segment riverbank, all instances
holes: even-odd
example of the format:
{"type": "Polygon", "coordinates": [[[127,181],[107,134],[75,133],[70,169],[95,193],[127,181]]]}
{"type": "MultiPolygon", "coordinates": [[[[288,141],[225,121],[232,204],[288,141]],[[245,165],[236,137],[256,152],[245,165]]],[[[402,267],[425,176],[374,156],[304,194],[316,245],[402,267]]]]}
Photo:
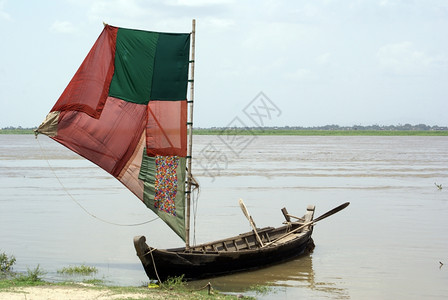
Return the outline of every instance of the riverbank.
{"type": "MultiPolygon", "coordinates": [[[[44,280],[45,271],[41,269],[40,265],[33,269],[28,268],[27,273],[21,273],[13,271],[13,267],[16,262],[15,256],[0,252],[0,299],[31,299],[35,300],[64,299],[77,299],[81,300],[90,299],[155,299],[226,299],[252,299],[241,295],[226,295],[214,290],[210,282],[201,288],[193,288],[181,277],[170,278],[161,284],[150,283],[146,286],[135,287],[129,286],[113,286],[105,285],[103,281],[98,279],[92,279],[80,281],[66,281],[57,283],[44,280]]],[[[95,267],[84,265],[65,267],[56,272],[70,276],[88,276],[99,272],[95,267]]]]}
{"type": "Polygon", "coordinates": [[[55,300],[59,299],[84,300],[96,299],[100,300],[104,299],[162,299],[178,295],[171,295],[168,293],[150,293],[141,291],[135,292],[118,292],[108,288],[101,287],[101,288],[78,285],[61,286],[49,285],[42,286],[17,287],[4,290],[0,290],[0,299],[19,300],[23,299],[44,300],[55,300]]]}
{"type": "Polygon", "coordinates": [[[56,283],[40,282],[25,286],[17,286],[11,285],[6,288],[4,287],[0,288],[0,299],[17,300],[27,299],[30,300],[57,300],[61,299],[70,300],[94,300],[125,299],[129,300],[136,299],[183,299],[187,300],[198,299],[254,299],[249,297],[245,297],[241,295],[229,295],[221,294],[212,290],[209,295],[207,289],[199,291],[191,291],[184,287],[164,288],[132,287],[114,287],[104,286],[82,283],[56,283]]]}

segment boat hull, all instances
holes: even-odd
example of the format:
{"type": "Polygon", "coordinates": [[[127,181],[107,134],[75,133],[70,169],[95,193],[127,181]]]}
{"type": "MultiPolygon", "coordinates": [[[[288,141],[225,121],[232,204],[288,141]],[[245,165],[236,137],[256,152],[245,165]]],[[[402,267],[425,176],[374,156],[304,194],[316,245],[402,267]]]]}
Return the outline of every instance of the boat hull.
{"type": "Polygon", "coordinates": [[[183,276],[187,280],[191,280],[211,277],[238,272],[252,270],[287,261],[299,256],[305,252],[311,250],[315,246],[310,234],[295,242],[277,247],[263,248],[242,253],[235,252],[213,253],[189,253],[175,252],[168,250],[160,250],[148,247],[150,252],[147,258],[142,259],[143,266],[147,276],[151,279],[165,281],[168,277],[183,276]]]}
{"type": "MultiPolygon", "coordinates": [[[[210,277],[256,269],[287,261],[297,257],[306,252],[310,251],[315,247],[312,238],[312,225],[302,229],[301,231],[289,233],[301,225],[290,225],[275,228],[269,227],[256,230],[264,242],[264,246],[260,245],[255,236],[254,232],[249,232],[230,238],[192,247],[190,249],[180,248],[162,250],[147,246],[145,236],[138,236],[134,238],[134,245],[147,275],[151,279],[163,281],[169,277],[182,276],[187,280],[191,280],[210,277]]],[[[309,213],[306,219],[310,220],[314,212],[314,208],[309,213]]]]}

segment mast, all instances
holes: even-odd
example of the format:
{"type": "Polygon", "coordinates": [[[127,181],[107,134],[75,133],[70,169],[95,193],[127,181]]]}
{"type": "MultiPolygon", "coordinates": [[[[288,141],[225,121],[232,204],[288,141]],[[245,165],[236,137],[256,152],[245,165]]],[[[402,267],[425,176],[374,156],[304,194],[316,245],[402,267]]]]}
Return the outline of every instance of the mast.
{"type": "Polygon", "coordinates": [[[192,143],[193,121],[193,112],[194,90],[194,77],[195,55],[195,19],[192,20],[191,45],[190,74],[189,83],[190,81],[190,96],[188,102],[189,113],[187,122],[188,134],[187,163],[187,178],[186,201],[186,206],[185,235],[185,241],[187,251],[190,247],[190,211],[191,197],[192,175],[192,143]]]}

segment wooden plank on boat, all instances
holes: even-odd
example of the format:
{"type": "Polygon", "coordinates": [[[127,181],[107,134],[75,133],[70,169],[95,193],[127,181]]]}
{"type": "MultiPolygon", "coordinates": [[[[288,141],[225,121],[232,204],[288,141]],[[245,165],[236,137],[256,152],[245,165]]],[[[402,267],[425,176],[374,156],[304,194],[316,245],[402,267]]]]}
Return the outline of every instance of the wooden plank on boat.
{"type": "Polygon", "coordinates": [[[300,221],[303,221],[304,219],[300,217],[295,216],[290,214],[288,214],[288,216],[296,219],[300,221]]]}
{"type": "Polygon", "coordinates": [[[285,207],[281,209],[282,212],[287,222],[291,222],[291,220],[288,213],[286,208],[285,207]]]}
{"type": "Polygon", "coordinates": [[[253,229],[256,239],[260,245],[262,247],[263,247],[263,243],[257,231],[257,229],[252,217],[249,213],[242,199],[239,199],[239,204],[244,214],[249,221],[249,222],[253,229]]]}
{"type": "Polygon", "coordinates": [[[250,246],[248,241],[246,237],[243,238],[243,239],[245,242],[247,246],[247,249],[250,249],[250,246]]]}
{"type": "Polygon", "coordinates": [[[287,242],[296,238],[298,234],[290,234],[292,235],[287,235],[278,239],[273,242],[274,245],[282,244],[287,242]]]}
{"type": "Polygon", "coordinates": [[[236,251],[239,251],[238,246],[235,239],[234,241],[233,239],[233,244],[234,246],[236,251]]]}
{"type": "Polygon", "coordinates": [[[268,232],[265,232],[265,235],[268,242],[271,242],[270,236],[269,236],[268,232]]]}
{"type": "MultiPolygon", "coordinates": [[[[314,205],[308,205],[307,210],[307,212],[304,217],[304,223],[308,223],[309,222],[313,219],[314,215],[315,207],[314,205]]],[[[306,227],[309,228],[310,228],[310,226],[306,227]]]]}

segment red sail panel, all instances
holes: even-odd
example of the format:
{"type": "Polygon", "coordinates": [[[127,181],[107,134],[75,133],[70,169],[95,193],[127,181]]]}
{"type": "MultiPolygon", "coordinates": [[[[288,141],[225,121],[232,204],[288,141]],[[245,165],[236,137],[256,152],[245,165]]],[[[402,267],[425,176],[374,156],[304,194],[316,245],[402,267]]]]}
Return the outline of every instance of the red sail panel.
{"type": "Polygon", "coordinates": [[[88,54],[72,79],[54,106],[51,111],[82,111],[95,118],[98,118],[105,104],[109,91],[109,86],[114,73],[114,68],[115,46],[118,27],[105,26],[101,34],[88,54]]]}
{"type": "Polygon", "coordinates": [[[187,103],[185,99],[184,101],[150,101],[148,105],[148,120],[146,130],[146,136],[147,156],[154,156],[161,155],[164,156],[178,156],[185,157],[187,153],[187,129],[186,125],[187,121],[187,103]]]}
{"type": "Polygon", "coordinates": [[[97,119],[91,118],[90,116],[78,111],[67,111],[60,114],[59,118],[57,135],[52,138],[65,145],[68,148],[96,164],[114,176],[117,177],[127,162],[131,157],[140,139],[146,124],[146,105],[141,105],[132,103],[115,98],[109,97],[106,102],[101,116],[97,119]]]}
{"type": "Polygon", "coordinates": [[[145,143],[145,133],[142,133],[139,141],[130,158],[126,164],[122,169],[121,173],[116,178],[122,183],[143,202],[143,198],[144,184],[138,177],[141,169],[142,160],[144,155],[145,143]]]}

